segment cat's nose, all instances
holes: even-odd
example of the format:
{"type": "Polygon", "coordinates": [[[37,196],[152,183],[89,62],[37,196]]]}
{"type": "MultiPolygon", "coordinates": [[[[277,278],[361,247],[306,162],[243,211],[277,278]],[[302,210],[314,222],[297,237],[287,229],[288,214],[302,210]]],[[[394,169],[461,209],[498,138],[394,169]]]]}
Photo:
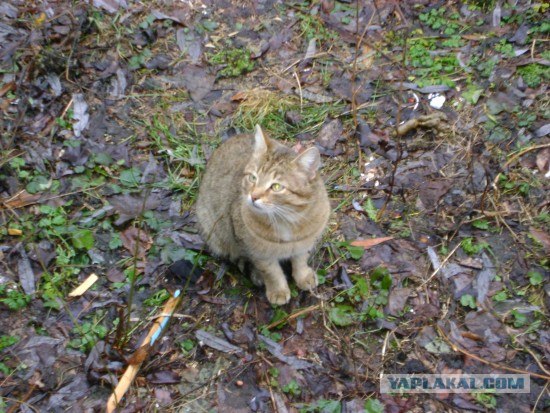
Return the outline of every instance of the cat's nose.
{"type": "Polygon", "coordinates": [[[250,198],[252,202],[253,203],[254,203],[259,199],[260,199],[262,194],[260,192],[256,191],[251,193],[250,194],[250,198]]]}

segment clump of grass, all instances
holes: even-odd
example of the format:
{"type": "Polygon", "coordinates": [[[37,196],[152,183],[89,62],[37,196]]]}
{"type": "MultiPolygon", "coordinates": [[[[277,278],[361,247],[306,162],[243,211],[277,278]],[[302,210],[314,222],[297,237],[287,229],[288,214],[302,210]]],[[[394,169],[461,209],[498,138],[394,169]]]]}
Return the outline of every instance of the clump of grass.
{"type": "Polygon", "coordinates": [[[524,81],[529,87],[534,88],[538,87],[544,81],[550,80],[550,69],[539,64],[530,64],[522,67],[519,67],[517,71],[519,75],[521,75],[524,81]]]}
{"type": "Polygon", "coordinates": [[[256,124],[263,124],[265,119],[275,113],[283,113],[298,104],[298,100],[293,96],[281,96],[272,91],[258,88],[252,89],[240,92],[238,98],[241,102],[237,111],[234,117],[236,121],[246,129],[253,129],[256,124]]]}
{"type": "Polygon", "coordinates": [[[241,102],[233,118],[233,126],[246,130],[252,130],[256,124],[261,124],[264,129],[274,137],[281,139],[290,139],[299,133],[313,133],[318,131],[328,117],[341,113],[343,105],[339,104],[322,105],[316,104],[307,104],[301,105],[298,96],[283,95],[264,89],[258,88],[240,92],[238,98],[241,102]],[[290,112],[294,112],[296,116],[293,122],[289,122],[286,115],[290,112]]]}
{"type": "Polygon", "coordinates": [[[154,145],[165,162],[167,173],[167,179],[160,184],[171,188],[175,191],[181,191],[185,193],[188,201],[192,201],[195,197],[198,191],[198,177],[205,164],[204,156],[199,142],[207,141],[204,135],[195,128],[193,124],[182,119],[178,123],[159,115],[154,115],[151,122],[147,121],[145,124],[149,135],[152,139],[154,145]],[[173,125],[177,123],[177,128],[173,125]],[[182,140],[182,136],[187,137],[182,140]]]}
{"type": "Polygon", "coordinates": [[[226,66],[218,72],[218,77],[236,77],[252,71],[256,65],[251,58],[251,51],[246,49],[233,48],[235,49],[224,49],[211,56],[208,61],[212,64],[222,65],[226,66]]]}

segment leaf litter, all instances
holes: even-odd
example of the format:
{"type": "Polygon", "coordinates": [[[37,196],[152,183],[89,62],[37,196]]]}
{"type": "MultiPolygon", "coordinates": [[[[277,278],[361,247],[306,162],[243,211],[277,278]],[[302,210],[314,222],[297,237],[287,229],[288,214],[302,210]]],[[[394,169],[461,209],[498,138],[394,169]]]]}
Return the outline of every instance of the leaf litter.
{"type": "Polygon", "coordinates": [[[378,2],[376,6],[339,1],[291,3],[255,2],[250,10],[231,1],[151,5],[95,0],[89,4],[58,3],[34,8],[10,0],[0,5],[0,107],[4,120],[0,127],[0,342],[14,343],[0,349],[0,404],[12,409],[63,410],[102,410],[150,318],[170,293],[187,285],[179,316],[148,360],[122,403],[125,411],[150,410],[158,403],[164,409],[219,410],[229,404],[234,411],[403,411],[421,403],[427,410],[544,409],[550,403],[541,378],[532,379],[531,394],[477,397],[456,395],[402,397],[377,393],[379,373],[493,372],[508,367],[547,376],[548,308],[548,123],[545,110],[548,75],[544,5],[518,2],[514,9],[500,3],[481,6],[450,1],[419,8],[410,3],[378,2]],[[255,123],[301,147],[317,145],[323,155],[323,172],[334,208],[330,226],[313,258],[321,283],[314,295],[298,294],[287,307],[273,310],[231,265],[220,271],[218,260],[209,256],[197,231],[192,208],[201,171],[218,138],[250,130],[255,123]],[[100,278],[83,296],[67,302],[67,294],[94,271],[100,278]]]}

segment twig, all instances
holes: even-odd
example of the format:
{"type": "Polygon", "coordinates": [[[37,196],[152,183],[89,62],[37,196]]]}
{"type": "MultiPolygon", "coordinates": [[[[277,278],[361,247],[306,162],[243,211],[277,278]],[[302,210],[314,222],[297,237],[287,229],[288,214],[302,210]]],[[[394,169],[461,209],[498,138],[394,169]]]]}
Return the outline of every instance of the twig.
{"type": "Polygon", "coordinates": [[[504,168],[508,167],[508,166],[518,158],[524,155],[524,154],[534,150],[546,148],[550,147],[550,143],[546,143],[546,144],[537,145],[522,149],[522,150],[515,154],[504,164],[504,168]]]}
{"type": "MultiPolygon", "coordinates": [[[[355,47],[355,54],[353,62],[351,78],[352,91],[351,102],[351,111],[354,124],[354,130],[356,134],[358,126],[357,111],[358,111],[356,97],[361,87],[356,88],[357,68],[357,63],[360,47],[366,33],[371,23],[374,16],[373,12],[369,21],[366,25],[355,47]]],[[[359,0],[356,0],[356,34],[358,33],[359,27],[359,0]]],[[[357,143],[358,153],[358,163],[361,167],[362,163],[362,152],[360,144],[360,136],[357,143]]]]}
{"type": "MultiPolygon", "coordinates": [[[[514,240],[522,245],[521,240],[515,233],[507,223],[500,213],[494,216],[497,218],[498,222],[499,221],[507,228],[514,239],[514,240]]],[[[496,212],[498,212],[498,208],[495,203],[493,199],[491,198],[490,200],[496,212]]]]}
{"type": "Polygon", "coordinates": [[[300,112],[304,111],[303,110],[303,96],[301,84],[298,76],[296,70],[294,70],[293,73],[297,83],[299,91],[300,103],[300,112]]]}
{"type": "Polygon", "coordinates": [[[21,399],[22,400],[17,400],[17,403],[11,406],[7,411],[7,413],[15,413],[17,410],[18,406],[22,405],[26,405],[27,399],[28,401],[37,386],[33,384],[32,384],[28,389],[21,399]]]}
{"type": "Polygon", "coordinates": [[[182,296],[179,289],[166,303],[163,309],[162,313],[168,315],[156,320],[140,347],[136,351],[132,357],[135,364],[130,364],[123,375],[120,379],[119,383],[108,400],[106,408],[107,413],[112,413],[116,408],[118,404],[130,386],[137,374],[150,348],[158,339],[165,329],[167,324],[181,301],[182,296]]]}
{"type": "MultiPolygon", "coordinates": [[[[389,191],[383,205],[378,211],[376,216],[376,220],[379,221],[384,213],[390,201],[394,191],[395,184],[395,180],[399,163],[402,159],[403,154],[403,150],[402,143],[400,139],[396,139],[396,145],[397,155],[395,161],[393,162],[393,166],[389,184],[389,191]]],[[[399,126],[401,122],[401,113],[402,109],[401,102],[399,99],[397,107],[396,120],[394,128],[394,132],[396,136],[400,136],[398,134],[399,126]]],[[[407,45],[407,38],[408,33],[406,33],[402,59],[401,63],[402,67],[406,67],[407,45]]],[[[399,91],[399,95],[402,96],[404,91],[403,86],[403,82],[400,82],[399,91]]]]}
{"type": "Polygon", "coordinates": [[[458,351],[464,355],[480,362],[502,370],[510,371],[516,373],[521,374],[525,374],[529,375],[549,381],[550,381],[550,376],[531,372],[525,370],[517,369],[489,361],[473,354],[459,347],[453,342],[449,338],[443,331],[443,330],[440,326],[436,324],[436,328],[443,339],[452,347],[454,351],[458,351]]]}
{"type": "Polygon", "coordinates": [[[533,358],[541,370],[550,377],[550,372],[544,367],[542,363],[533,351],[529,348],[523,345],[520,346],[522,346],[522,350],[528,352],[533,358]]]}
{"type": "Polygon", "coordinates": [[[549,384],[547,381],[544,387],[537,398],[537,399],[531,412],[534,413],[537,411],[537,407],[542,396],[548,388],[549,384]]]}
{"type": "MultiPolygon", "coordinates": [[[[24,401],[15,399],[10,397],[2,396],[4,401],[12,401],[18,404],[14,405],[15,406],[20,405],[25,406],[31,410],[38,413],[40,412],[40,410],[32,405],[24,401]]],[[[12,409],[10,408],[11,409],[6,412],[8,413],[12,409]]]]}
{"type": "Polygon", "coordinates": [[[269,330],[296,318],[309,313],[319,308],[321,304],[317,304],[309,307],[307,307],[289,315],[279,320],[273,322],[266,327],[269,330]]]}
{"type": "MultiPolygon", "coordinates": [[[[283,70],[282,69],[281,74],[283,74],[292,68],[297,65],[304,60],[304,58],[300,58],[291,63],[290,65],[283,70]]],[[[330,54],[327,52],[320,52],[311,56],[310,59],[316,59],[316,58],[325,56],[330,54]]]]}
{"type": "Polygon", "coordinates": [[[264,369],[263,376],[264,374],[264,379],[267,384],[269,390],[271,402],[273,406],[275,413],[279,413],[278,407],[276,402],[274,396],[272,388],[270,381],[267,376],[267,374],[264,369]]]}
{"type": "Polygon", "coordinates": [[[441,263],[432,273],[422,284],[417,287],[417,290],[419,290],[431,280],[444,266],[449,259],[461,245],[462,244],[458,243],[457,244],[453,249],[445,258],[441,263]]]}

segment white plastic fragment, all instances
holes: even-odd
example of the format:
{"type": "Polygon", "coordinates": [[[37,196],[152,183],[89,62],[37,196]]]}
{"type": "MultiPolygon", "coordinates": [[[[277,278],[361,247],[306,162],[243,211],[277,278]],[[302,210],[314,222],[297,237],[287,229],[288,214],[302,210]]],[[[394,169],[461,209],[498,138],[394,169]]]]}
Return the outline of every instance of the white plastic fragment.
{"type": "Polygon", "coordinates": [[[446,100],[446,99],[444,95],[436,94],[431,94],[427,97],[430,99],[430,106],[434,108],[435,109],[441,109],[446,100]]]}

